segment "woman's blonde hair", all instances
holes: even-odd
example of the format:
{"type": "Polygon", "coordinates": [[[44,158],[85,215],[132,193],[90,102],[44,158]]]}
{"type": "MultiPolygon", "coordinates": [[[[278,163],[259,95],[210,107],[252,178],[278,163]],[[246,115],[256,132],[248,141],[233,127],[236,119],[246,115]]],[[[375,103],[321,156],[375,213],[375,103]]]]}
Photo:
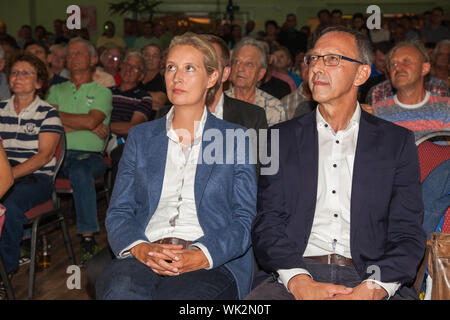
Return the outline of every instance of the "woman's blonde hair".
{"type": "MultiPolygon", "coordinates": [[[[174,47],[180,45],[186,45],[191,46],[195,48],[200,51],[203,55],[203,60],[204,66],[208,76],[212,75],[216,70],[220,76],[219,63],[220,58],[217,54],[214,47],[209,43],[200,35],[191,32],[187,32],[182,35],[174,37],[171,42],[169,48],[169,52],[174,47]]],[[[212,87],[208,89],[206,97],[206,104],[208,105],[214,101],[215,95],[221,84],[221,80],[219,76],[216,82],[212,87]]]]}

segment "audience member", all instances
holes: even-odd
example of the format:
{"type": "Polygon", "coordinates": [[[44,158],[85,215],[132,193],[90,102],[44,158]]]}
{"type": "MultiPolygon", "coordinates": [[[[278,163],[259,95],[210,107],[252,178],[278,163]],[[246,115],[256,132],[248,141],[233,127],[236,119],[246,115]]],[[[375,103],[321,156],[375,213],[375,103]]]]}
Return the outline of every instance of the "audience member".
{"type": "Polygon", "coordinates": [[[245,36],[248,37],[256,38],[255,27],[256,25],[254,20],[249,20],[246,22],[245,29],[245,36]]]}
{"type": "Polygon", "coordinates": [[[145,46],[149,44],[155,44],[159,46],[160,46],[159,38],[153,37],[153,23],[150,21],[145,21],[143,25],[143,31],[142,36],[139,37],[135,40],[134,45],[135,48],[141,49],[145,46]]]}
{"type": "Polygon", "coordinates": [[[123,56],[123,52],[121,48],[116,46],[107,47],[103,52],[100,57],[100,61],[104,71],[109,74],[113,76],[116,85],[120,85],[120,80],[121,80],[120,76],[119,71],[123,56]]]}
{"type": "Polygon", "coordinates": [[[446,82],[448,88],[450,86],[450,40],[442,40],[438,42],[433,52],[432,66],[431,70],[431,74],[442,80],[446,82]]]}
{"type": "Polygon", "coordinates": [[[342,11],[338,9],[334,9],[330,14],[330,26],[343,26],[344,24],[344,20],[343,22],[342,15],[343,15],[342,11]]]}
{"type": "Polygon", "coordinates": [[[318,19],[319,17],[319,24],[312,34],[311,41],[308,47],[309,48],[313,47],[315,42],[317,39],[320,33],[326,28],[330,26],[330,22],[331,18],[330,13],[328,9],[321,9],[317,14],[318,19]]]}
{"type": "Polygon", "coordinates": [[[105,140],[96,135],[96,128],[101,124],[109,126],[110,116],[112,108],[112,96],[110,91],[93,81],[93,69],[97,61],[96,50],[91,43],[81,38],[72,38],[67,47],[67,67],[72,75],[69,81],[51,87],[47,101],[58,109],[60,117],[66,133],[66,155],[58,176],[69,179],[72,188],[77,220],[77,230],[81,236],[81,264],[83,265],[99,250],[93,234],[99,231],[99,225],[97,216],[95,180],[105,173],[106,167],[101,153],[104,149],[105,140]]]}
{"type": "Polygon", "coordinates": [[[289,84],[292,93],[294,92],[301,83],[301,78],[289,72],[289,68],[293,65],[290,51],[285,47],[282,46],[275,48],[273,55],[274,55],[274,61],[272,71],[272,76],[276,77],[284,81],[289,84]]]}
{"type": "Polygon", "coordinates": [[[6,65],[5,53],[1,45],[0,47],[0,101],[5,100],[10,98],[11,94],[7,77],[5,73],[3,71],[6,65]]]}
{"type": "Polygon", "coordinates": [[[295,14],[291,13],[286,15],[286,20],[278,36],[278,42],[283,46],[289,49],[290,56],[294,56],[297,51],[301,50],[306,51],[308,38],[305,34],[296,30],[297,23],[297,19],[295,14]]]}
{"type": "Polygon", "coordinates": [[[418,31],[412,26],[412,18],[409,16],[404,15],[400,20],[400,24],[404,27],[406,31],[405,39],[406,41],[410,41],[419,40],[420,39],[418,31]]]}
{"type": "Polygon", "coordinates": [[[158,110],[162,108],[167,102],[167,95],[166,91],[164,78],[161,74],[161,68],[163,64],[161,48],[155,44],[150,44],[145,46],[142,50],[142,54],[146,63],[146,69],[144,77],[141,81],[141,85],[142,89],[150,94],[152,98],[153,104],[153,109],[158,110]]]}
{"type": "Polygon", "coordinates": [[[275,126],[279,136],[279,171],[274,175],[260,175],[258,190],[258,213],[252,227],[252,242],[256,258],[263,271],[247,299],[333,299],[340,300],[419,299],[410,285],[414,280],[426,246],[425,234],[421,224],[423,213],[419,181],[419,163],[413,135],[410,131],[375,117],[361,110],[357,98],[358,87],[370,77],[371,49],[365,36],[353,30],[341,27],[325,29],[306,58],[309,65],[308,81],[314,98],[319,104],[316,111],[275,126]],[[377,277],[370,277],[377,266],[377,277]],[[378,150],[392,150],[392,152],[382,152],[378,150]]]}
{"type": "Polygon", "coordinates": [[[395,95],[374,105],[373,106],[374,114],[379,117],[404,127],[414,132],[416,140],[433,131],[450,130],[450,106],[448,97],[442,97],[432,94],[425,89],[424,84],[424,79],[430,70],[430,65],[429,58],[424,47],[420,41],[414,42],[404,42],[397,45],[390,51],[387,57],[387,64],[392,84],[396,91],[395,95]]]}
{"type": "Polygon", "coordinates": [[[306,63],[302,63],[300,67],[301,67],[301,75],[304,80],[296,90],[282,99],[281,101],[286,111],[286,119],[289,120],[295,117],[303,115],[310,112],[316,108],[317,104],[318,103],[313,100],[311,91],[309,87],[307,79],[308,75],[308,66],[306,63]]]}
{"type": "Polygon", "coordinates": [[[165,77],[169,98],[174,105],[166,117],[134,127],[130,131],[124,152],[106,220],[109,242],[117,258],[107,266],[97,281],[97,299],[120,299],[181,300],[185,299],[214,300],[226,299],[231,300],[243,298],[250,291],[253,269],[253,258],[250,240],[251,223],[256,212],[256,178],[254,165],[248,164],[247,156],[242,153],[251,151],[247,148],[226,149],[220,157],[220,165],[204,160],[204,151],[211,142],[203,138],[211,128],[225,136],[225,131],[233,131],[241,127],[219,119],[211,115],[205,105],[208,96],[213,97],[219,82],[219,59],[213,47],[199,36],[188,33],[173,39],[169,48],[165,77]],[[241,159],[238,166],[223,159],[241,159]],[[204,201],[197,191],[204,193],[204,201]]]}
{"type": "Polygon", "coordinates": [[[7,273],[14,273],[18,268],[20,249],[24,224],[27,219],[24,212],[50,199],[54,188],[52,177],[54,173],[56,161],[54,155],[63,130],[57,110],[43,100],[49,87],[49,79],[46,67],[42,61],[34,55],[25,52],[18,55],[13,60],[9,79],[13,96],[9,99],[0,103],[0,134],[3,140],[3,146],[12,168],[14,184],[4,196],[1,201],[7,209],[2,235],[0,239],[0,251],[4,261],[7,273]]]}
{"type": "Polygon", "coordinates": [[[245,38],[239,43],[238,43],[233,51],[232,60],[231,80],[233,87],[225,92],[228,96],[262,107],[266,111],[267,121],[269,126],[286,120],[286,115],[281,103],[278,99],[257,88],[257,83],[263,79],[268,67],[268,60],[265,48],[261,42],[251,38],[245,38]]]}
{"type": "MultiPolygon", "coordinates": [[[[131,127],[153,119],[152,110],[152,100],[149,94],[139,86],[139,82],[143,79],[145,72],[145,60],[139,52],[131,51],[125,58],[121,66],[120,74],[122,80],[119,86],[111,87],[113,108],[111,115],[110,127],[111,137],[108,145],[106,149],[112,159],[112,175],[113,179],[112,184],[113,186],[117,172],[118,164],[122,155],[125,142],[131,127]]],[[[99,125],[103,128],[102,137],[107,136],[108,128],[103,125],[99,125]]]]}
{"type": "Polygon", "coordinates": [[[36,42],[29,42],[25,47],[25,51],[26,51],[32,54],[37,57],[45,64],[49,78],[49,82],[50,86],[68,81],[68,79],[60,76],[57,74],[53,73],[48,63],[48,56],[49,52],[50,52],[48,48],[45,44],[36,42]]]}
{"type": "Polygon", "coordinates": [[[278,73],[274,69],[275,57],[273,54],[275,48],[270,41],[264,40],[260,42],[264,45],[268,59],[268,67],[263,79],[258,83],[257,87],[270,95],[274,96],[275,98],[280,99],[287,95],[292,91],[288,82],[287,82],[282,79],[285,75],[279,73],[278,76],[274,76],[278,73]]]}
{"type": "Polygon", "coordinates": [[[358,100],[362,102],[366,101],[367,94],[371,88],[384,81],[389,78],[386,68],[386,56],[393,47],[395,43],[388,41],[383,41],[375,44],[375,51],[373,57],[372,71],[370,77],[364,84],[360,86],[359,92],[359,96],[358,100]]]}
{"type": "Polygon", "coordinates": [[[448,26],[442,25],[444,13],[443,9],[440,7],[434,7],[431,13],[430,25],[425,26],[421,29],[420,34],[421,38],[424,43],[429,42],[437,43],[442,40],[450,39],[450,32],[448,26]]]}
{"type": "Polygon", "coordinates": [[[137,38],[137,21],[134,19],[125,18],[124,21],[124,30],[123,39],[125,43],[126,47],[134,47],[134,43],[137,38]]]}
{"type": "Polygon", "coordinates": [[[103,27],[104,31],[102,35],[98,38],[97,43],[97,48],[104,46],[106,47],[111,46],[116,46],[121,48],[125,48],[126,44],[124,40],[120,37],[115,35],[115,24],[110,21],[106,21],[103,27]]]}
{"type": "Polygon", "coordinates": [[[24,49],[25,45],[33,40],[32,35],[32,29],[30,25],[23,25],[19,30],[18,34],[17,45],[20,47],[18,48],[24,49]]]}
{"type": "Polygon", "coordinates": [[[65,68],[66,54],[66,47],[62,44],[55,44],[50,47],[50,52],[48,56],[49,67],[51,72],[64,78],[70,78],[70,74],[68,70],[65,68]]]}

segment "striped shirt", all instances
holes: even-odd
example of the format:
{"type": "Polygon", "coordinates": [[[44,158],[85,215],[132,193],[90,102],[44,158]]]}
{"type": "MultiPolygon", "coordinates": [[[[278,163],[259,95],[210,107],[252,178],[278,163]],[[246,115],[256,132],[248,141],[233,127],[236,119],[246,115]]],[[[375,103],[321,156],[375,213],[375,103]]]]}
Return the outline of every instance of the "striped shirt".
{"type": "MultiPolygon", "coordinates": [[[[35,99],[28,107],[17,114],[14,108],[14,95],[11,98],[0,102],[0,135],[3,140],[3,146],[9,160],[13,160],[22,163],[38,153],[39,143],[39,134],[45,132],[62,134],[64,132],[60,118],[57,110],[46,102],[41,100],[37,95],[35,99]]],[[[53,157],[51,161],[33,173],[53,175],[55,167],[56,159],[53,157]]]]}
{"type": "Polygon", "coordinates": [[[128,122],[132,119],[134,112],[140,113],[145,117],[147,121],[152,120],[152,99],[150,95],[139,86],[126,91],[123,91],[117,86],[111,88],[113,109],[111,115],[111,122],[128,122]]]}
{"type": "Polygon", "coordinates": [[[396,95],[374,105],[375,115],[383,119],[387,120],[404,127],[414,132],[415,138],[416,141],[427,134],[434,131],[450,130],[449,116],[449,98],[432,94],[427,91],[425,97],[422,102],[414,105],[406,105],[400,102],[396,95]]]}

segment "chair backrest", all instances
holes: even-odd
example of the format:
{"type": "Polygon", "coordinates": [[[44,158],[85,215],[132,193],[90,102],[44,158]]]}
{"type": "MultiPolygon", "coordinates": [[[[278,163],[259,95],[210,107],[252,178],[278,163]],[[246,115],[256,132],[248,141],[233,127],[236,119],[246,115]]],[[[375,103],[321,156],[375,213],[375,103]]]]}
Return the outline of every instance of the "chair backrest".
{"type": "Polygon", "coordinates": [[[438,132],[433,132],[417,140],[416,144],[418,148],[418,152],[420,167],[421,176],[420,180],[421,184],[423,181],[433,169],[446,160],[450,159],[450,145],[438,145],[428,140],[438,137],[450,137],[450,131],[436,131],[438,132]]]}

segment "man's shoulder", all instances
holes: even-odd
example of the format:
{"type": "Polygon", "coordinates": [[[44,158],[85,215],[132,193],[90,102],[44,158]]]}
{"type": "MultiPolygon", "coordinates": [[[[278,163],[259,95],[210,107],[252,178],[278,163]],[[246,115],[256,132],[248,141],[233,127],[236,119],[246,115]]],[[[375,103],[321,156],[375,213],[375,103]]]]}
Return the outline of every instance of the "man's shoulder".
{"type": "Polygon", "coordinates": [[[239,109],[239,112],[245,113],[257,116],[259,115],[265,117],[265,110],[260,107],[256,105],[240,100],[230,97],[226,94],[224,94],[224,99],[225,99],[224,103],[232,107],[233,108],[239,109]]]}
{"type": "Polygon", "coordinates": [[[258,88],[256,88],[256,94],[258,95],[268,102],[272,105],[273,104],[281,104],[281,101],[277,98],[262,90],[258,88]]]}

